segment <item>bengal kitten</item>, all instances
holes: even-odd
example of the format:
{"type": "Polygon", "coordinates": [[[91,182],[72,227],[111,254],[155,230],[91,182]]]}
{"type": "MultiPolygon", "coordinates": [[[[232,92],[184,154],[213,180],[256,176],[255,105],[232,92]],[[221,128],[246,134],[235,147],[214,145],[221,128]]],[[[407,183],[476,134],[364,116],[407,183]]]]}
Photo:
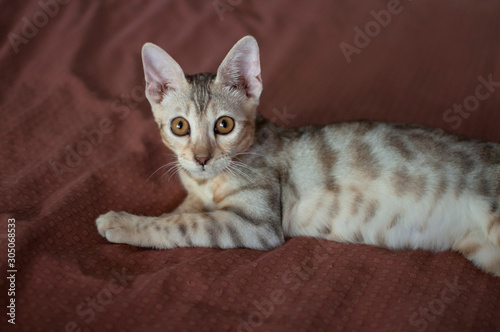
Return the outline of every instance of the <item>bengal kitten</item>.
{"type": "Polygon", "coordinates": [[[194,247],[234,248],[239,247],[268,250],[283,244],[286,236],[309,236],[343,242],[370,244],[392,249],[426,249],[436,251],[451,249],[462,253],[479,267],[500,277],[500,144],[461,138],[439,130],[410,125],[364,122],[339,123],[326,126],[283,129],[262,118],[257,111],[262,85],[258,44],[252,36],[241,39],[229,52],[215,74],[186,75],[176,61],[158,46],[147,42],[142,49],[147,95],[164,144],[177,154],[176,170],[188,193],[184,202],[172,212],[156,217],[147,217],[112,211],[100,216],[96,222],[99,233],[110,242],[157,248],[194,247]]]}

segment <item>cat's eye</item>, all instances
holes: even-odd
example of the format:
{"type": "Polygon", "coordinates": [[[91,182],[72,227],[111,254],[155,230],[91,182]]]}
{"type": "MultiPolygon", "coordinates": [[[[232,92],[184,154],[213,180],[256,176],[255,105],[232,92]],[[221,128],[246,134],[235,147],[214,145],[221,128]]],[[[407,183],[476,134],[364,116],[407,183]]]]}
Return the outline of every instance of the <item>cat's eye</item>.
{"type": "Polygon", "coordinates": [[[233,130],[234,126],[234,121],[232,118],[225,116],[218,118],[214,129],[217,134],[221,134],[223,135],[228,134],[233,130]]]}
{"type": "Polygon", "coordinates": [[[190,129],[189,124],[187,120],[181,117],[176,117],[178,118],[173,119],[171,123],[171,129],[174,134],[180,136],[184,136],[189,134],[190,133],[190,129]]]}

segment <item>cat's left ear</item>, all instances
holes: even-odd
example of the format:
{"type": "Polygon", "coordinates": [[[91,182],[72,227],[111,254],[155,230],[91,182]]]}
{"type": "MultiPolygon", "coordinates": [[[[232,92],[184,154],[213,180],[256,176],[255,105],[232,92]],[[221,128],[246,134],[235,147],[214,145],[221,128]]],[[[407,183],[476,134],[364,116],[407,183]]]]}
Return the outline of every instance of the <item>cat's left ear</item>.
{"type": "Polygon", "coordinates": [[[216,82],[231,89],[238,89],[244,91],[249,98],[254,98],[259,99],[263,87],[262,83],[258,43],[253,36],[246,36],[238,41],[229,52],[219,67],[217,73],[216,82]]]}

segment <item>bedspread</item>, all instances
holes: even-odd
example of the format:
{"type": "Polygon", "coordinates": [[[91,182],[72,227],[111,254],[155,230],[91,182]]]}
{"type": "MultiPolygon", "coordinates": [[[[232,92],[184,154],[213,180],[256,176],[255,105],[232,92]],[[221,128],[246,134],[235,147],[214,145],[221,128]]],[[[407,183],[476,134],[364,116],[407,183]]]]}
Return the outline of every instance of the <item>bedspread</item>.
{"type": "Polygon", "coordinates": [[[186,195],[178,179],[155,171],[174,157],[163,144],[144,94],[144,82],[140,52],[144,42],[154,42],[166,50],[188,74],[215,70],[233,44],[247,33],[256,37],[260,47],[264,89],[259,110],[264,116],[285,127],[361,119],[422,124],[485,140],[500,141],[500,44],[498,39],[500,2],[494,0],[476,1],[389,0],[283,1],[218,0],[200,1],[107,1],[41,0],[1,2],[0,85],[1,134],[0,147],[0,260],[2,271],[0,305],[2,331],[427,331],[500,331],[500,280],[475,268],[467,259],[454,252],[400,251],[302,237],[287,239],[285,245],[270,251],[243,249],[180,248],[172,250],[156,250],[109,243],[96,232],[95,217],[110,210],[153,216],[173,210],[186,195]]]}

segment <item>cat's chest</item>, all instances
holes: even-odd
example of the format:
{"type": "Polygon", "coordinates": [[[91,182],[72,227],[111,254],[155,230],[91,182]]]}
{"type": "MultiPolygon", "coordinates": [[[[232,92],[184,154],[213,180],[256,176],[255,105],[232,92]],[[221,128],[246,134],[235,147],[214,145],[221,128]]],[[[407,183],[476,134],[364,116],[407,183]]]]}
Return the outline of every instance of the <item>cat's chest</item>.
{"type": "Polygon", "coordinates": [[[216,210],[217,206],[216,202],[214,200],[215,193],[214,191],[214,187],[212,183],[206,183],[196,187],[193,192],[194,192],[199,199],[203,202],[203,204],[207,210],[212,211],[216,210]]]}
{"type": "Polygon", "coordinates": [[[206,210],[210,211],[214,211],[218,209],[218,205],[223,201],[227,194],[231,189],[231,183],[227,177],[223,175],[217,177],[206,181],[198,181],[191,178],[185,178],[183,182],[185,187],[189,193],[197,197],[201,202],[206,210]]]}

